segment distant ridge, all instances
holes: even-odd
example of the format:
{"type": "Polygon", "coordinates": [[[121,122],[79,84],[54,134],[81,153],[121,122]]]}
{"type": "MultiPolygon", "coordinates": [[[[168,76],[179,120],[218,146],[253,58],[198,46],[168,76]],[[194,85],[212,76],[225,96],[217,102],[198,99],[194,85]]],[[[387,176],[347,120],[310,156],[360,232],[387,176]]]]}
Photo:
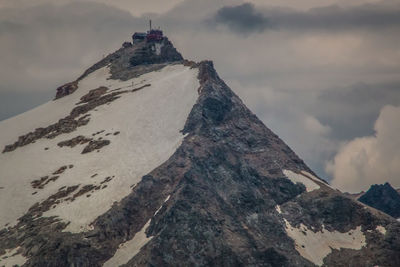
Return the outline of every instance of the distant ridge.
{"type": "Polygon", "coordinates": [[[375,208],[382,211],[395,218],[400,218],[400,196],[399,192],[392,187],[389,183],[386,183],[382,185],[372,185],[368,191],[358,198],[359,201],[365,204],[375,208]]]}

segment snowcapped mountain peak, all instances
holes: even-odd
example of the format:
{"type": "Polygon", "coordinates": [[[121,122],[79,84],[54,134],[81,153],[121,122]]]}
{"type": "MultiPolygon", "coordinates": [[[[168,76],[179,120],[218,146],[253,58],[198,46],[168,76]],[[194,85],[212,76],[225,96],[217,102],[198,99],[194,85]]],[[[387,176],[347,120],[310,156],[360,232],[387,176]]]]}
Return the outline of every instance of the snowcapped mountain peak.
{"type": "Polygon", "coordinates": [[[124,43],[123,47],[95,64],[75,81],[59,87],[54,100],[25,113],[0,123],[0,209],[0,265],[49,266],[329,266],[352,264],[356,266],[374,265],[398,266],[400,259],[398,254],[400,226],[398,222],[347,197],[318,177],[284,142],[261,122],[220,78],[210,60],[197,63],[185,61],[167,38],[160,39],[153,39],[124,43]]]}

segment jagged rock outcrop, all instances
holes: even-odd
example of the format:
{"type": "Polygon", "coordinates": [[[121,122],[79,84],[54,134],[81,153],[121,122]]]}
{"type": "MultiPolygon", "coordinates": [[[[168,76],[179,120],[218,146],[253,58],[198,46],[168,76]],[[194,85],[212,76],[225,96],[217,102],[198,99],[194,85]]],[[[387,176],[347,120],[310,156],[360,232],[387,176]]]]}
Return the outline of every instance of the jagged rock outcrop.
{"type": "Polygon", "coordinates": [[[78,86],[78,81],[75,81],[67,83],[66,84],[61,86],[57,88],[56,93],[55,99],[58,99],[73,93],[77,90],[78,86]]]}
{"type": "Polygon", "coordinates": [[[87,146],[83,149],[82,154],[90,153],[90,152],[101,149],[101,148],[110,144],[110,142],[109,140],[105,140],[101,139],[99,140],[91,140],[87,146]]]}
{"type": "Polygon", "coordinates": [[[144,42],[136,43],[130,46],[126,45],[113,53],[107,56],[84,72],[78,79],[78,81],[82,79],[91,73],[105,66],[110,66],[111,79],[128,80],[150,72],[159,70],[168,64],[183,61],[183,57],[176,49],[169,40],[165,37],[161,43],[157,42],[144,42]]]}
{"type": "Polygon", "coordinates": [[[381,185],[372,185],[370,189],[359,198],[357,199],[363,203],[386,213],[395,218],[400,218],[400,194],[388,183],[381,185]]]}
{"type": "Polygon", "coordinates": [[[183,59],[182,55],[175,49],[170,41],[166,38],[159,42],[151,42],[149,43],[145,42],[141,44],[129,61],[132,66],[144,65],[153,64],[158,64],[167,62],[171,62],[182,61],[183,59]]]}

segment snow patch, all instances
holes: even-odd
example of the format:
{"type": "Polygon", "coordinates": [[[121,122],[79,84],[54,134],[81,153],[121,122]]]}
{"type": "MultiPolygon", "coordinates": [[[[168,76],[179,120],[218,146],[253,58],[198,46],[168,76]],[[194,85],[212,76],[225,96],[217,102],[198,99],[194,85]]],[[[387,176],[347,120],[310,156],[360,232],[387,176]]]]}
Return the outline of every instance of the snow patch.
{"type": "Polygon", "coordinates": [[[146,229],[150,226],[151,218],[143,227],[139,232],[135,234],[134,238],[120,245],[113,257],[108,260],[108,261],[104,263],[103,267],[113,267],[120,266],[127,263],[131,259],[139,252],[141,248],[149,242],[152,238],[152,236],[148,237],[146,235],[146,229]]]}
{"type": "MultiPolygon", "coordinates": [[[[159,209],[155,212],[154,216],[161,210],[164,205],[165,204],[161,205],[159,209]]],[[[165,203],[169,200],[170,196],[169,194],[165,200],[164,199],[164,203],[165,203]]]]}
{"type": "Polygon", "coordinates": [[[19,251],[20,247],[17,247],[13,249],[6,249],[6,253],[0,256],[0,266],[8,267],[21,266],[27,261],[27,258],[20,254],[18,254],[18,249],[19,251]]]}
{"type": "Polygon", "coordinates": [[[332,187],[332,186],[325,182],[321,180],[312,174],[306,171],[302,170],[301,173],[305,176],[312,179],[313,180],[317,182],[321,183],[334,190],[335,188],[332,187]]]}
{"type": "Polygon", "coordinates": [[[331,232],[325,229],[324,224],[322,227],[322,231],[314,232],[308,229],[305,225],[301,224],[299,228],[293,227],[285,218],[285,228],[287,235],[294,240],[296,249],[300,254],[303,257],[309,260],[319,266],[323,265],[323,259],[332,252],[332,249],[339,249],[343,248],[359,250],[366,245],[366,240],[360,225],[355,229],[345,233],[343,233],[336,231],[331,232]]]}
{"type": "Polygon", "coordinates": [[[306,187],[306,191],[309,192],[316,190],[320,188],[321,187],[310,178],[302,174],[298,174],[292,171],[288,170],[283,170],[284,175],[288,178],[294,183],[301,183],[306,187]]]}
{"type": "Polygon", "coordinates": [[[281,209],[279,205],[278,204],[275,208],[278,213],[281,214],[282,214],[282,213],[281,209]]]}
{"type": "Polygon", "coordinates": [[[156,55],[159,55],[157,56],[161,55],[161,50],[164,45],[165,44],[159,43],[155,43],[155,49],[156,55]]]}
{"type": "Polygon", "coordinates": [[[119,201],[131,192],[131,187],[139,182],[142,177],[166,161],[182,143],[184,136],[181,132],[189,114],[198,97],[197,89],[200,85],[197,78],[198,70],[180,65],[170,65],[157,72],[152,72],[127,81],[111,80],[109,69],[105,67],[95,71],[79,82],[79,88],[75,93],[54,101],[49,102],[35,109],[0,123],[0,149],[16,140],[20,136],[40,127],[45,127],[67,116],[85,94],[98,87],[105,86],[112,90],[120,88],[134,89],[144,84],[152,85],[132,93],[125,93],[109,105],[98,106],[95,110],[90,110],[90,123],[68,134],[62,134],[52,139],[40,139],[33,143],[7,153],[0,153],[0,187],[4,188],[0,195],[0,229],[7,224],[15,225],[17,221],[30,207],[47,199],[62,187],[80,185],[76,192],[86,185],[98,185],[107,177],[115,176],[104,189],[92,191],[77,198],[73,201],[63,201],[55,207],[46,212],[42,216],[57,216],[69,224],[65,231],[76,232],[89,230],[91,222],[111,208],[112,204],[119,201]],[[56,146],[61,141],[71,139],[79,135],[90,137],[101,130],[106,130],[97,136],[111,141],[110,145],[103,147],[99,152],[95,151],[85,154],[81,154],[83,146],[78,145],[73,148],[56,146]],[[74,164],[73,168],[64,173],[54,182],[47,184],[45,188],[37,190],[32,188],[31,182],[42,177],[67,164],[74,164]],[[107,133],[121,132],[117,135],[108,134],[107,133]],[[13,202],[12,208],[7,204],[13,202]]]}
{"type": "MultiPolygon", "coordinates": [[[[145,233],[150,224],[151,218],[141,230],[141,231],[135,234],[134,238],[120,245],[118,249],[112,258],[107,261],[103,266],[108,267],[119,266],[125,264],[138,253],[143,246],[152,239],[153,236],[147,237],[145,233]]],[[[160,206],[160,208],[155,212],[154,216],[160,211],[166,202],[171,198],[169,194],[164,201],[164,204],[160,206]]]]}
{"type": "Polygon", "coordinates": [[[386,228],[382,226],[377,226],[376,228],[376,232],[377,231],[384,235],[386,234],[386,228]]]}

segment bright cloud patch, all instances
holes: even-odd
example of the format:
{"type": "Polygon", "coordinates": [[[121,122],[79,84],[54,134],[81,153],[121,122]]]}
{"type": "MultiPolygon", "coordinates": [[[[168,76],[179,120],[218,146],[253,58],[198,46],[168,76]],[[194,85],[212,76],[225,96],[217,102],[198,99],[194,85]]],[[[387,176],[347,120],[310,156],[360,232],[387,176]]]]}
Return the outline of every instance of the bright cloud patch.
{"type": "Polygon", "coordinates": [[[385,106],[381,111],[380,115],[375,123],[375,128],[376,134],[372,136],[357,138],[344,145],[340,150],[333,160],[327,167],[327,171],[331,173],[334,177],[332,184],[342,190],[355,192],[365,190],[372,184],[387,182],[392,184],[396,187],[400,187],[400,140],[399,136],[400,128],[400,107],[389,106],[385,106]]]}

